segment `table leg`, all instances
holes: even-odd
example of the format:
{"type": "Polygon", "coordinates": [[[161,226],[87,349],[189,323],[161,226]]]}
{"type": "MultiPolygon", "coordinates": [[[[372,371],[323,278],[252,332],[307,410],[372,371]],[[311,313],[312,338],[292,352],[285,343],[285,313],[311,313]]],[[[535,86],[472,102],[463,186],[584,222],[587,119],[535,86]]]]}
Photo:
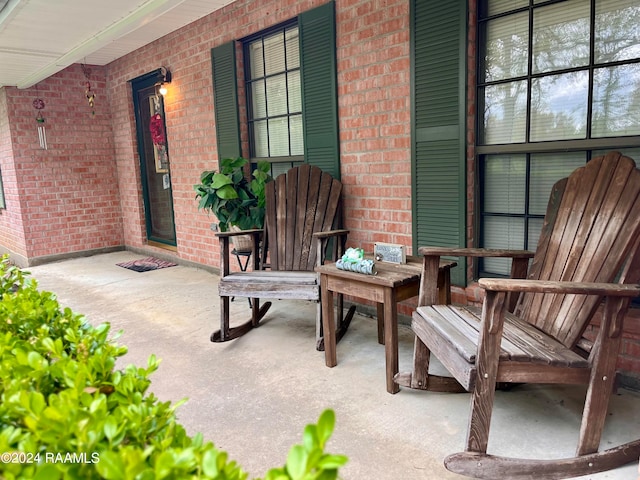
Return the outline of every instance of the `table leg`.
{"type": "Polygon", "coordinates": [[[325,362],[327,367],[333,367],[337,365],[336,344],[336,327],[334,318],[333,297],[333,292],[328,289],[328,276],[321,273],[321,293],[322,315],[325,355],[325,362]]]}
{"type": "Polygon", "coordinates": [[[377,303],[377,319],[378,339],[378,343],[382,345],[385,343],[384,336],[384,305],[380,303],[377,303]]]}
{"type": "Polygon", "coordinates": [[[393,288],[384,288],[384,325],[386,368],[386,381],[387,391],[393,394],[399,392],[399,385],[394,381],[394,377],[398,372],[399,368],[398,353],[398,324],[396,295],[393,288]]]}

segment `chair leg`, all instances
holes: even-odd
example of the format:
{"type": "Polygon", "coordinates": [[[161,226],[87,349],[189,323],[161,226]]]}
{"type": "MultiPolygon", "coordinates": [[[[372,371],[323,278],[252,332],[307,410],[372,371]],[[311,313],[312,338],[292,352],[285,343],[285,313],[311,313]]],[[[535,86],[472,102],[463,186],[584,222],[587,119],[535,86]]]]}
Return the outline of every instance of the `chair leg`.
{"type": "Polygon", "coordinates": [[[250,298],[252,313],[252,317],[250,322],[253,328],[257,328],[259,325],[261,320],[265,315],[269,309],[272,303],[268,301],[261,306],[260,305],[259,298],[250,298]]]}
{"type": "Polygon", "coordinates": [[[475,385],[471,400],[471,408],[467,436],[466,451],[473,452],[486,453],[493,406],[494,402],[501,340],[502,336],[506,298],[503,292],[487,292],[483,306],[483,317],[482,326],[478,340],[478,352],[476,360],[477,373],[475,385]]]}
{"type": "Polygon", "coordinates": [[[495,397],[495,388],[496,384],[495,379],[480,377],[480,371],[475,388],[471,398],[470,415],[467,436],[467,442],[465,451],[472,452],[486,453],[488,442],[492,411],[495,397]]]}
{"type": "Polygon", "coordinates": [[[230,313],[229,315],[230,305],[230,296],[220,296],[220,329],[212,333],[210,339],[213,342],[223,342],[229,340],[230,334],[229,329],[230,313]]]}
{"type": "Polygon", "coordinates": [[[217,343],[232,340],[243,335],[252,329],[258,326],[260,321],[271,306],[271,302],[267,302],[260,307],[258,298],[253,298],[252,305],[252,316],[248,321],[238,326],[232,327],[229,326],[230,317],[229,312],[230,300],[230,296],[220,296],[220,307],[221,329],[214,331],[211,335],[210,340],[217,343]]]}
{"type": "Polygon", "coordinates": [[[414,389],[428,389],[429,381],[429,373],[430,351],[417,335],[414,342],[413,370],[410,374],[409,382],[407,386],[414,389]]]}
{"type": "Polygon", "coordinates": [[[260,317],[259,316],[260,303],[258,298],[252,298],[254,299],[249,298],[252,312],[251,321],[253,327],[255,328],[259,326],[260,317]]]}
{"type": "MultiPolygon", "coordinates": [[[[429,370],[430,352],[426,345],[425,345],[416,334],[414,342],[413,370],[409,372],[399,372],[394,376],[394,380],[398,385],[414,389],[427,390],[429,385],[429,370]]],[[[378,329],[379,331],[381,326],[379,321],[378,329]]],[[[380,331],[378,334],[380,343],[380,331]]]]}
{"type": "Polygon", "coordinates": [[[609,401],[613,388],[615,377],[615,369],[622,336],[620,335],[615,338],[610,338],[602,331],[600,335],[605,341],[598,340],[594,346],[594,363],[592,367],[590,381],[586,396],[576,456],[579,456],[598,452],[601,436],[605,423],[609,401]]]}
{"type": "Polygon", "coordinates": [[[316,351],[324,351],[324,331],[322,323],[322,302],[318,301],[316,305],[316,351]]]}

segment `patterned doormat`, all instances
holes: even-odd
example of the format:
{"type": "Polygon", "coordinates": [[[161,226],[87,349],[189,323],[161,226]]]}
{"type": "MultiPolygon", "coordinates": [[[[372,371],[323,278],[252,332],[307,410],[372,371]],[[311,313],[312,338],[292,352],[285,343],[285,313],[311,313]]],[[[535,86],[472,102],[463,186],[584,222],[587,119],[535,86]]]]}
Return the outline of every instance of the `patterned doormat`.
{"type": "Polygon", "coordinates": [[[174,266],[178,264],[159,259],[154,257],[148,257],[142,259],[126,262],[115,264],[118,266],[131,270],[138,272],[143,272],[155,270],[174,266]]]}

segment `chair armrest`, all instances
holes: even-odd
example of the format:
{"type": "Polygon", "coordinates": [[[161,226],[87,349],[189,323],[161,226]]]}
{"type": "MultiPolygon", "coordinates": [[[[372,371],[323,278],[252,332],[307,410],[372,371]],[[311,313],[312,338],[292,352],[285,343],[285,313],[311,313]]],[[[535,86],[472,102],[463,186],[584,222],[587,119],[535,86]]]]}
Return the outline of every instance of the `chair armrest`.
{"type": "Polygon", "coordinates": [[[479,285],[487,290],[509,292],[513,291],[522,292],[545,293],[555,293],[574,294],[606,296],[633,297],[640,296],[640,285],[636,284],[599,283],[583,282],[550,281],[515,279],[503,279],[483,278],[478,281],[479,285]]]}
{"type": "Polygon", "coordinates": [[[263,233],[263,229],[248,229],[250,230],[233,231],[221,232],[217,232],[216,231],[215,236],[219,238],[226,238],[240,235],[244,235],[257,233],[261,234],[263,233]]]}
{"type": "Polygon", "coordinates": [[[458,248],[436,247],[420,247],[418,250],[421,255],[430,256],[456,256],[479,257],[499,257],[522,258],[534,258],[534,252],[523,250],[508,250],[496,249],[474,248],[458,248]]]}
{"type": "MultiPolygon", "coordinates": [[[[458,248],[436,247],[420,247],[418,250],[420,254],[424,256],[426,262],[428,258],[439,259],[440,256],[455,256],[478,257],[503,257],[512,258],[510,278],[525,278],[528,270],[529,259],[534,257],[535,253],[525,250],[510,250],[496,249],[474,248],[458,248]]],[[[513,312],[517,303],[518,295],[510,295],[507,302],[509,311],[513,312]]],[[[434,266],[438,263],[434,261],[432,265],[432,273],[434,266]]],[[[432,297],[424,297],[426,302],[430,300],[426,300],[432,297]]]]}
{"type": "Polygon", "coordinates": [[[261,241],[261,237],[264,232],[263,229],[249,229],[251,230],[234,231],[220,232],[216,232],[215,235],[219,240],[220,248],[220,276],[223,277],[229,275],[230,271],[230,259],[231,251],[229,247],[230,239],[236,236],[243,235],[248,235],[252,236],[253,242],[251,253],[253,271],[259,269],[259,255],[258,246],[261,241]]]}
{"type": "Polygon", "coordinates": [[[348,235],[349,231],[350,230],[341,229],[337,229],[339,230],[335,230],[318,232],[313,233],[313,237],[320,239],[324,239],[337,236],[344,236],[348,235]]]}
{"type": "Polygon", "coordinates": [[[324,264],[324,256],[319,252],[323,252],[329,240],[336,237],[339,239],[334,242],[331,258],[335,262],[344,252],[345,246],[349,230],[343,229],[338,229],[336,230],[324,231],[312,233],[316,243],[316,266],[320,266],[324,264]]]}
{"type": "MultiPolygon", "coordinates": [[[[602,296],[606,298],[604,310],[604,318],[602,328],[611,338],[619,336],[622,331],[623,318],[629,303],[629,298],[640,296],[640,284],[632,284],[601,283],[589,282],[550,281],[515,279],[493,279],[483,278],[478,281],[479,285],[487,290],[487,295],[485,302],[490,298],[490,305],[495,302],[499,292],[521,292],[590,295],[602,296]]],[[[497,325],[503,322],[502,315],[491,314],[489,320],[489,332],[494,334],[497,330],[497,325]]]]}

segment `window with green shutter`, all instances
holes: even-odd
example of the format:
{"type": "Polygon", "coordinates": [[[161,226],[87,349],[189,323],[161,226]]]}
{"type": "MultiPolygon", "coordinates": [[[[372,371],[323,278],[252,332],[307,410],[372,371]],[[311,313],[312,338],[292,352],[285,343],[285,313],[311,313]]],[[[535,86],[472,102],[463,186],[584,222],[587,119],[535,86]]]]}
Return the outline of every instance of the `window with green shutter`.
{"type": "MultiPolygon", "coordinates": [[[[276,175],[301,162],[312,164],[340,179],[335,38],[335,7],[333,1],[301,14],[296,18],[243,39],[245,74],[243,79],[247,96],[247,119],[249,134],[251,160],[266,159],[272,162],[272,175],[276,175]]],[[[214,92],[218,144],[240,149],[240,125],[238,121],[237,82],[235,48],[223,46],[212,49],[214,92]],[[215,74],[217,63],[223,71],[220,75],[215,74]],[[218,101],[224,110],[218,112],[218,101]],[[224,121],[224,129],[217,125],[224,121]]]]}

